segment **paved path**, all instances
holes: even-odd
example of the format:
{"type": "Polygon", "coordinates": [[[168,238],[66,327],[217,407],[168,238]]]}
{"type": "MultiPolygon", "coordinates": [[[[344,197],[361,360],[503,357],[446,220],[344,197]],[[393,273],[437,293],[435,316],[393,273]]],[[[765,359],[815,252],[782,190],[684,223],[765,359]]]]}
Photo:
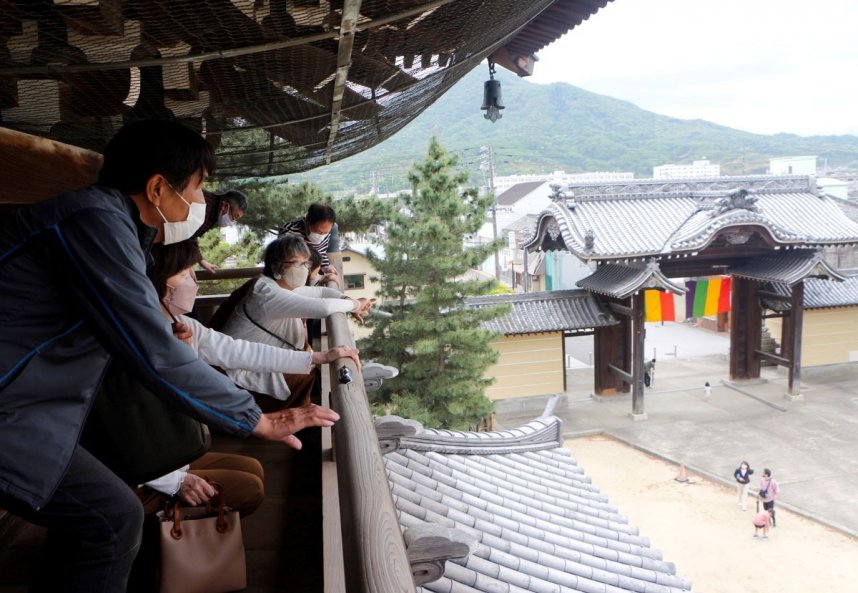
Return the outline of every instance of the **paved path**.
{"type": "MultiPolygon", "coordinates": [[[[858,454],[858,364],[826,369],[806,369],[802,387],[803,401],[785,400],[786,376],[773,368],[763,368],[763,381],[736,385],[728,384],[726,355],[717,355],[659,360],[655,383],[645,394],[646,421],[631,420],[631,397],[626,395],[600,401],[592,398],[592,368],[582,368],[569,371],[568,390],[553,412],[564,420],[567,438],[601,431],[642,449],[732,486],[732,472],[742,459],[747,459],[756,471],[752,486],[757,487],[764,467],[769,467],[782,489],[779,503],[797,512],[858,537],[858,454]],[[710,402],[703,401],[703,384],[707,380],[714,386],[710,402]]],[[[498,428],[514,428],[538,415],[533,405],[507,405],[496,419],[498,428]]]]}

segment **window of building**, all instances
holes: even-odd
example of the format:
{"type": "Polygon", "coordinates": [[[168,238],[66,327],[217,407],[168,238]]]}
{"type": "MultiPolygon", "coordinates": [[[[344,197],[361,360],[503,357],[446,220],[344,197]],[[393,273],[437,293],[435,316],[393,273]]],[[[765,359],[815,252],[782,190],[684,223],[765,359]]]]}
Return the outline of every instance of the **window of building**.
{"type": "Polygon", "coordinates": [[[344,276],[345,282],[345,289],[348,290],[362,289],[365,288],[365,274],[353,274],[344,276]]]}
{"type": "Polygon", "coordinates": [[[342,259],[343,262],[346,262],[351,261],[351,257],[349,256],[343,256],[342,259]]]}

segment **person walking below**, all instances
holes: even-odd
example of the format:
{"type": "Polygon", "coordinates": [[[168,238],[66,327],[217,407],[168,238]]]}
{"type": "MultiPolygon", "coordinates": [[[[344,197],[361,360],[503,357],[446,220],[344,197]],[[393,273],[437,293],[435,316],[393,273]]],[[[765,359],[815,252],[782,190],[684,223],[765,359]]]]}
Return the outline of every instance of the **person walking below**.
{"type": "Polygon", "coordinates": [[[750,468],[747,461],[742,461],[739,467],[734,472],[734,477],[737,483],[738,502],[743,511],[747,511],[747,502],[750,480],[750,476],[754,474],[754,470],[750,468]]]}
{"type": "Polygon", "coordinates": [[[644,383],[646,387],[650,387],[652,385],[654,376],[654,370],[656,359],[654,358],[644,363],[644,383]]]}
{"type": "Polygon", "coordinates": [[[763,502],[763,509],[770,511],[772,527],[776,527],[776,522],[775,501],[779,493],[779,486],[772,476],[770,468],[764,468],[758,495],[763,502]]]}
{"type": "Polygon", "coordinates": [[[704,385],[704,400],[705,402],[709,402],[711,398],[712,390],[712,386],[707,380],[704,385]]]}

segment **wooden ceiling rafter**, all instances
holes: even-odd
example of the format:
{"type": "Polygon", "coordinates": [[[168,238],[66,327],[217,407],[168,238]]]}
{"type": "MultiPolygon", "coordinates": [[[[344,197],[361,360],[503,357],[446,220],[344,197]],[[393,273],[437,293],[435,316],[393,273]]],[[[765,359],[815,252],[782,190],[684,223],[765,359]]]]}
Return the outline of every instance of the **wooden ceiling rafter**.
{"type": "Polygon", "coordinates": [[[339,32],[337,64],[331,107],[329,136],[326,151],[326,164],[330,164],[342,114],[343,97],[347,88],[348,73],[351,66],[355,32],[357,21],[360,15],[361,0],[345,0],[339,32]]]}

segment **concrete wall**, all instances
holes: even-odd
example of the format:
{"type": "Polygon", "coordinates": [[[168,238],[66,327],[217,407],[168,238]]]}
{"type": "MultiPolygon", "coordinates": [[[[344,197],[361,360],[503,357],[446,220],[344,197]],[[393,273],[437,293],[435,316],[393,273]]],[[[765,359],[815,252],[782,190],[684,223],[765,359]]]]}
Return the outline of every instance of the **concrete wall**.
{"type": "Polygon", "coordinates": [[[377,298],[377,292],[380,288],[380,283],[376,281],[372,281],[369,277],[379,275],[370,264],[366,257],[359,252],[348,249],[342,252],[343,263],[342,264],[344,292],[350,297],[355,298],[377,298]],[[346,287],[346,276],[363,276],[364,288],[350,288],[346,287]]]}
{"type": "Polygon", "coordinates": [[[500,400],[557,393],[563,393],[565,376],[562,332],[547,333],[516,336],[507,336],[491,344],[499,354],[498,362],[487,370],[486,377],[492,377],[496,380],[486,391],[486,395],[492,400],[500,400]]]}
{"type": "MultiPolygon", "coordinates": [[[[858,306],[847,308],[805,310],[802,338],[802,367],[809,367],[858,361],[858,306]]],[[[774,338],[781,344],[781,319],[768,319],[766,324],[774,338]]]]}

